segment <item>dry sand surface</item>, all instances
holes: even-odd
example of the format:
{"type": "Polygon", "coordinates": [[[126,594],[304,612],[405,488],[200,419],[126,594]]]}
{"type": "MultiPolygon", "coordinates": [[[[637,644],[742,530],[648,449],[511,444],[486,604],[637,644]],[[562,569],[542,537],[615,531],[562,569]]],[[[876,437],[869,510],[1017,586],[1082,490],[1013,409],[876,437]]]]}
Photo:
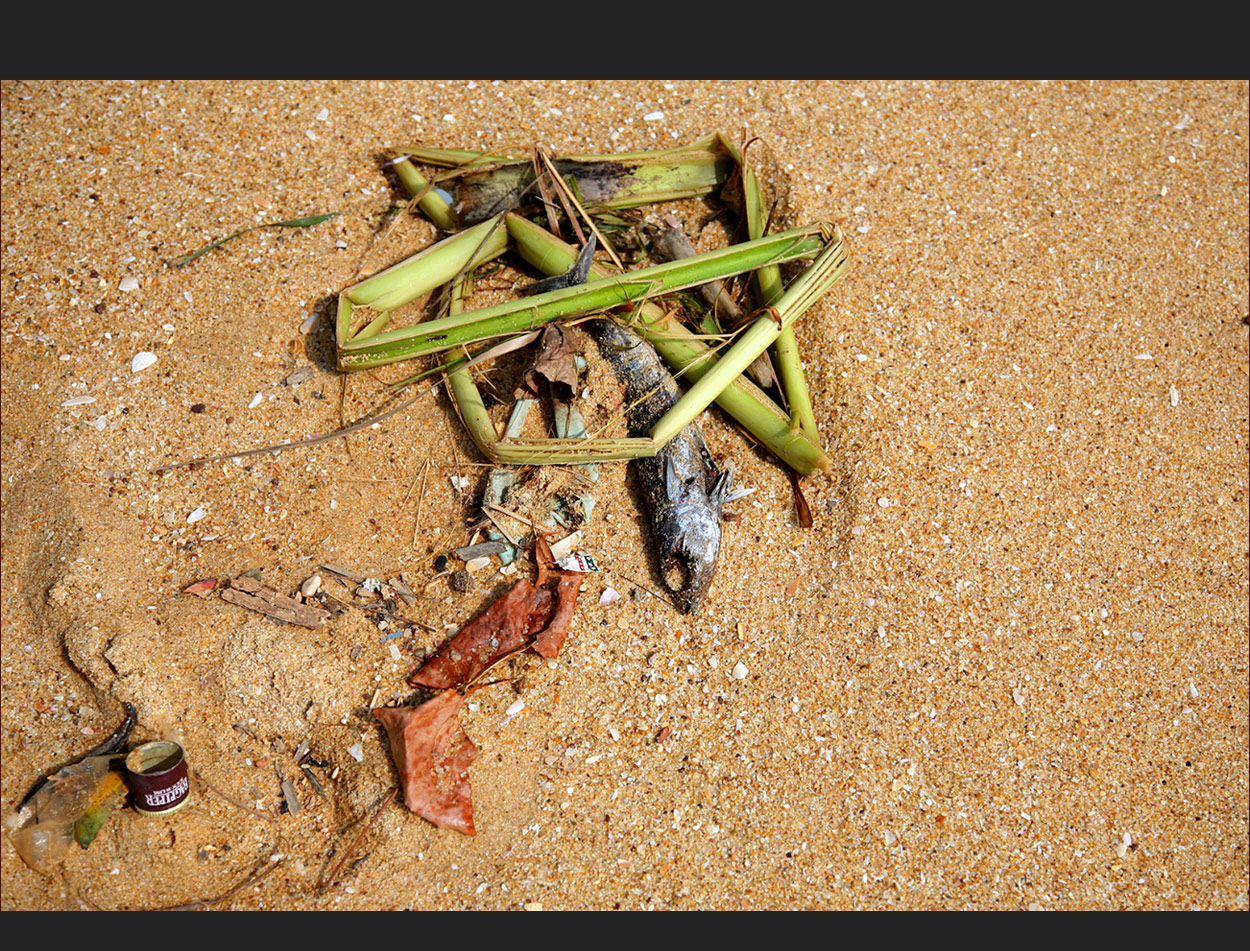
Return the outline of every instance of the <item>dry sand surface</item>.
{"type": "MultiPolygon", "coordinates": [[[[93,844],[45,875],[28,869],[3,837],[3,909],[158,908],[219,897],[268,868],[270,874],[211,907],[222,909],[1242,909],[1247,907],[1248,86],[1246,82],[479,82],[4,82],[3,92],[3,805],[7,817],[40,775],[93,747],[137,707],[136,739],[179,738],[195,773],[189,805],[164,819],[117,810],[93,844]],[[684,144],[715,130],[756,137],[789,188],[790,222],[837,221],[850,246],[851,272],[796,327],[831,468],[802,482],[815,527],[800,529],[787,473],[712,410],[701,420],[710,448],[755,493],[733,503],[717,578],[702,612],[687,618],[645,592],[660,585],[635,478],[623,463],[604,467],[582,547],[597,558],[558,660],[510,660],[504,683],[474,693],[462,724],[482,752],[471,768],[477,836],[438,829],[387,798],[397,775],[372,707],[407,703],[412,665],[491,599],[507,580],[484,569],[463,594],[437,578],[393,639],[357,607],[310,631],[181,588],[259,568],[265,582],[288,594],[327,561],[364,576],[430,581],[436,555],[468,542],[483,462],[441,390],[370,431],[303,450],[154,474],[158,465],[330,431],[377,409],[410,364],[345,378],[334,370],[329,307],[351,281],[429,244],[435,232],[421,217],[387,215],[404,197],[380,156],[393,143],[484,149],[540,143],[559,153],[632,151],[684,144]],[[340,217],[311,229],[254,231],[178,270],[164,262],[242,227],[334,210],[340,217]],[[361,832],[358,848],[330,887],[318,890],[361,832]],[[299,811],[286,812],[280,776],[293,780],[299,811]],[[294,758],[308,749],[320,794],[294,758]]],[[[694,231],[711,206],[692,202],[680,209],[694,231]]],[[[496,292],[532,272],[497,275],[496,292]]]]}

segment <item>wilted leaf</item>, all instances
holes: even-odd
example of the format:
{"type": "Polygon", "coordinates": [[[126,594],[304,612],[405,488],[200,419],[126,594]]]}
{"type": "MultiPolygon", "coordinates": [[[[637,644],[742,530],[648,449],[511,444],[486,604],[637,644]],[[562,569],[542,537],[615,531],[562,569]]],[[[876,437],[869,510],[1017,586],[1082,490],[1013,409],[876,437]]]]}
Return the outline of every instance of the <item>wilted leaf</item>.
{"type": "Polygon", "coordinates": [[[409,684],[439,689],[470,683],[484,671],[506,656],[525,648],[538,633],[549,623],[555,598],[549,589],[535,586],[526,579],[520,579],[484,611],[467,624],[408,680],[409,684]]]}
{"type": "Polygon", "coordinates": [[[529,647],[548,660],[557,656],[570,624],[584,576],[581,572],[561,571],[555,563],[550,545],[539,535],[535,541],[535,554],[538,570],[537,585],[521,578],[484,611],[467,624],[431,658],[408,678],[409,685],[437,689],[470,684],[485,671],[506,657],[529,647]]]}
{"type": "Polygon", "coordinates": [[[584,576],[583,572],[559,572],[558,577],[555,605],[548,625],[536,636],[531,648],[542,657],[550,659],[557,656],[570,625],[584,576]]]}
{"type": "Polygon", "coordinates": [[[465,697],[455,690],[447,690],[418,707],[386,708],[375,709],[374,715],[387,730],[392,755],[400,776],[405,806],[440,828],[450,828],[467,835],[475,835],[468,768],[478,755],[478,750],[459,724],[458,716],[465,697]]]}
{"type": "Polygon", "coordinates": [[[531,368],[526,371],[521,384],[515,391],[515,399],[540,398],[546,395],[546,390],[540,386],[544,380],[549,383],[557,400],[569,401],[578,390],[578,372],[574,358],[579,350],[579,341],[575,332],[555,323],[546,325],[539,340],[539,351],[531,368]]]}
{"type": "Polygon", "coordinates": [[[198,250],[179,257],[168,262],[170,267],[182,267],[227,242],[244,234],[266,227],[300,228],[314,226],[337,217],[338,212],[310,216],[248,227],[216,240],[198,250]]]}

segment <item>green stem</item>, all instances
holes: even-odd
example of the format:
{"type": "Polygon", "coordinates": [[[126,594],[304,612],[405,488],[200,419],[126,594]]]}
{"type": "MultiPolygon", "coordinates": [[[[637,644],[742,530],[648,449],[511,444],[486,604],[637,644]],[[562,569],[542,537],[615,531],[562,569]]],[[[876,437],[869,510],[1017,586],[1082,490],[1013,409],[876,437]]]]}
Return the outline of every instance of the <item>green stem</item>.
{"type": "MultiPolygon", "coordinates": [[[[490,338],[531,330],[550,322],[600,312],[687,287],[749,271],[770,262],[796,260],[813,256],[824,247],[818,226],[794,230],[687,259],[642,269],[469,312],[448,316],[380,334],[364,341],[346,339],[350,315],[340,310],[338,329],[339,369],[358,370],[467,345],[490,338]]],[[[450,238],[414,258],[344,291],[339,301],[367,302],[370,281],[386,276],[396,284],[369,305],[383,311],[436,286],[422,269],[440,246],[476,234],[486,223],[450,238]],[[412,273],[398,271],[411,266],[412,273]]],[[[503,229],[489,237],[491,254],[502,249],[508,238],[503,229]]],[[[449,270],[441,256],[437,273],[450,282],[463,266],[449,270]]],[[[522,219],[508,215],[509,231],[522,219]]],[[[464,247],[474,248],[480,239],[472,238],[464,247]]],[[[453,261],[467,260],[463,253],[453,261]]]]}
{"type": "Polygon", "coordinates": [[[393,167],[401,182],[414,198],[419,196],[418,205],[430,220],[441,230],[449,233],[455,230],[456,226],[455,216],[446,201],[435,191],[433,186],[421,175],[406,157],[393,163],[393,167]]]}
{"type": "MultiPolygon", "coordinates": [[[[749,380],[740,376],[731,381],[716,398],[716,402],[753,437],[797,472],[806,475],[817,469],[824,470],[831,464],[823,450],[803,433],[791,427],[789,417],[749,380]]],[[[633,313],[630,325],[653,345],[661,357],[680,375],[691,381],[699,381],[716,363],[715,355],[703,341],[691,335],[658,305],[645,303],[633,313]]],[[[515,216],[508,216],[507,226],[524,258],[546,274],[561,274],[571,267],[576,257],[576,250],[537,225],[515,216]]],[[[602,277],[607,273],[595,265],[591,272],[602,277]]]]}
{"type": "Polygon", "coordinates": [[[722,390],[747,368],[788,327],[838,281],[845,273],[847,261],[840,234],[835,227],[830,244],[807,271],[796,280],[774,305],[776,316],[770,313],[757,319],[703,377],[690,388],[652,430],[651,437],[662,446],[713,402],[722,390]]]}
{"type": "MultiPolygon", "coordinates": [[[[786,328],[778,336],[773,348],[781,385],[793,418],[808,437],[819,445],[820,439],[809,389],[803,368],[793,328],[786,328]]],[[[744,214],[750,238],[762,237],[767,221],[767,210],[763,207],[762,192],[755,172],[743,163],[744,191],[744,214]]],[[[770,266],[755,272],[756,297],[761,306],[767,306],[779,299],[784,289],[779,266],[770,266]]]]}

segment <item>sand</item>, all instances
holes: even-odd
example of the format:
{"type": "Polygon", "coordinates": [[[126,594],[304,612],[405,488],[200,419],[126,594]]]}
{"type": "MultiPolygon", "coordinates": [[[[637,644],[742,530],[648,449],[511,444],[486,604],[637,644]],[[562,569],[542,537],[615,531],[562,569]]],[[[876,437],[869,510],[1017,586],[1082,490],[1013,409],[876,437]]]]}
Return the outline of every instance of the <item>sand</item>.
{"type": "Polygon", "coordinates": [[[47,876],[28,869],[3,837],[3,909],[149,909],[215,898],[269,870],[214,909],[1245,909],[1247,905],[1248,96],[1246,82],[479,82],[4,82],[3,87],[3,807],[8,816],[39,775],[96,745],[136,705],[136,738],[179,739],[196,776],[188,806],[166,818],[117,810],[88,851],[76,847],[47,876]],[[711,410],[702,421],[711,450],[755,493],[733,504],[717,579],[705,608],[691,619],[644,593],[660,585],[634,479],[623,464],[604,467],[582,547],[597,558],[559,659],[512,661],[513,681],[476,692],[462,722],[481,753],[471,769],[477,836],[438,829],[386,799],[397,777],[371,706],[407,703],[410,668],[507,582],[486,570],[464,594],[438,579],[406,615],[428,626],[390,640],[357,608],[312,631],[180,591],[192,582],[253,570],[288,595],[324,561],[366,576],[433,579],[435,555],[466,543],[483,462],[441,391],[368,432],[311,449],[155,475],[157,465],[329,431],[378,407],[405,365],[345,379],[333,370],[327,308],[363,267],[377,269],[429,244],[430,225],[405,217],[380,241],[402,196],[379,156],[392,143],[477,148],[542,144],[559,153],[628,151],[684,144],[714,130],[755,136],[789,186],[793,222],[838,221],[850,246],[851,273],[796,326],[832,468],[802,482],[816,524],[800,529],[786,472],[711,410]],[[254,231],[178,270],[164,262],[244,226],[334,210],[341,215],[315,229],[254,231]],[[313,755],[321,796],[294,762],[302,743],[313,755]],[[319,887],[375,814],[351,859],[328,889],[319,887]],[[299,814],[284,812],[280,775],[295,780],[299,814]]]}

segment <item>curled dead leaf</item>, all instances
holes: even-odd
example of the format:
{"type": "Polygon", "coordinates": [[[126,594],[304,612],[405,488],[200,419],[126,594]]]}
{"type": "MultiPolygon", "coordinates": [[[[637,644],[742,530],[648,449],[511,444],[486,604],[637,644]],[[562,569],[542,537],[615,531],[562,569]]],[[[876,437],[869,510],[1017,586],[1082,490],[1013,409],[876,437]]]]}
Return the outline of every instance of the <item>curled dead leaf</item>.
{"type": "Polygon", "coordinates": [[[501,659],[528,646],[536,634],[546,627],[554,599],[553,593],[545,587],[536,587],[526,579],[520,579],[486,609],[467,624],[430,659],[407,680],[410,685],[440,689],[470,683],[501,659]]]}
{"type": "Polygon", "coordinates": [[[560,571],[554,567],[550,548],[540,536],[536,542],[538,581],[536,585],[523,578],[519,580],[466,625],[431,658],[408,678],[409,685],[440,689],[471,684],[487,670],[508,656],[529,647],[548,660],[557,656],[569,629],[584,576],[582,572],[560,571]]]}
{"type": "Polygon", "coordinates": [[[549,383],[556,398],[567,401],[578,391],[578,370],[574,359],[580,348],[579,340],[575,332],[558,324],[552,323],[545,326],[539,341],[539,351],[532,366],[526,372],[515,394],[516,399],[531,398],[541,398],[547,395],[547,389],[541,385],[544,380],[549,383]]]}
{"type": "Polygon", "coordinates": [[[405,804],[409,810],[421,816],[440,828],[450,828],[467,835],[475,835],[468,768],[478,755],[478,750],[457,720],[466,697],[455,690],[446,690],[418,707],[382,708],[374,709],[374,715],[386,729],[393,758],[399,773],[405,804]]]}

